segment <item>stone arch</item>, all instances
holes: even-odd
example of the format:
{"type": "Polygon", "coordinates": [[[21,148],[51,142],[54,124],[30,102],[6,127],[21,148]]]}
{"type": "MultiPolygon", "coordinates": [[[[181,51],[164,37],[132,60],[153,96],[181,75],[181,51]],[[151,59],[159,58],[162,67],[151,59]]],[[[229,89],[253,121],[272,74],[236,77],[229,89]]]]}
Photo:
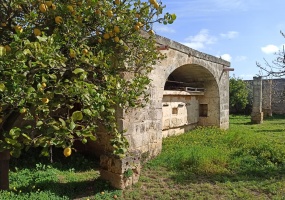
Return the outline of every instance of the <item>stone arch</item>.
{"type": "Polygon", "coordinates": [[[204,67],[196,64],[185,64],[174,69],[165,80],[164,76],[164,83],[162,101],[162,131],[163,137],[183,133],[198,126],[219,126],[220,122],[219,118],[220,102],[219,88],[216,80],[211,71],[204,67]]]}

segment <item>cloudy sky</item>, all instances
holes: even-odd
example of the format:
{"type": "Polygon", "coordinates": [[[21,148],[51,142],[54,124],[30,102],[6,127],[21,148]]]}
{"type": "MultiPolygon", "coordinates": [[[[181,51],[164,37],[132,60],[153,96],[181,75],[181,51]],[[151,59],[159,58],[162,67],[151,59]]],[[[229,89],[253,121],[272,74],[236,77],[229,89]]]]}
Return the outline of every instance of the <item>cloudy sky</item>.
{"type": "Polygon", "coordinates": [[[285,38],[280,34],[280,30],[285,32],[285,0],[273,0],[269,1],[265,0],[162,0],[166,7],[165,11],[177,14],[177,20],[171,25],[156,25],[154,28],[157,34],[164,36],[200,51],[222,58],[231,62],[231,67],[235,68],[235,71],[230,73],[231,76],[235,75],[237,77],[247,80],[258,74],[259,70],[256,66],[256,62],[263,64],[265,59],[271,62],[275,57],[273,53],[283,48],[285,42],[285,38]]]}

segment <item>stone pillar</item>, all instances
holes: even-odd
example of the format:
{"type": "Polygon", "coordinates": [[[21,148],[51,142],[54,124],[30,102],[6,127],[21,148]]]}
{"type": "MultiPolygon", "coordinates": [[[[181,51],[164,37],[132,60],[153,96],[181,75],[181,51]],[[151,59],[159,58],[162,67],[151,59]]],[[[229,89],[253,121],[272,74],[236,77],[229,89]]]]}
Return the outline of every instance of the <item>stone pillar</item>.
{"type": "Polygon", "coordinates": [[[253,104],[251,116],[251,122],[255,124],[259,124],[263,122],[262,102],[262,77],[253,77],[253,104]]]}
{"type": "Polygon", "coordinates": [[[272,110],[271,106],[272,98],[272,80],[270,79],[271,80],[267,80],[263,81],[263,98],[262,105],[263,103],[262,109],[264,116],[272,116],[272,110]]]}
{"type": "Polygon", "coordinates": [[[2,151],[4,152],[0,152],[0,190],[8,190],[9,188],[9,165],[10,155],[9,151],[2,151]]]}
{"type": "Polygon", "coordinates": [[[101,178],[105,180],[108,180],[112,186],[118,189],[123,189],[134,184],[138,182],[140,174],[141,166],[140,158],[140,154],[137,152],[138,153],[134,153],[130,154],[123,158],[120,158],[116,156],[112,155],[101,155],[100,160],[100,167],[101,165],[100,174],[101,178]]]}

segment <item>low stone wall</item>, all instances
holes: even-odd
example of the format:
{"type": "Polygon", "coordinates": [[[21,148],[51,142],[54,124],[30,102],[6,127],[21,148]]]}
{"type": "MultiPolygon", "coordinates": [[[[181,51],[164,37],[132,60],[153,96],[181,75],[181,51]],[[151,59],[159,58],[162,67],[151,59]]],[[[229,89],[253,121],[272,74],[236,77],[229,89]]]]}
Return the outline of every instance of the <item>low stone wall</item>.
{"type": "Polygon", "coordinates": [[[181,134],[186,132],[196,127],[198,123],[199,119],[199,99],[198,101],[200,95],[204,95],[204,92],[195,92],[175,91],[167,90],[163,92],[162,109],[162,114],[163,112],[162,121],[162,135],[164,138],[169,136],[181,134]]]}

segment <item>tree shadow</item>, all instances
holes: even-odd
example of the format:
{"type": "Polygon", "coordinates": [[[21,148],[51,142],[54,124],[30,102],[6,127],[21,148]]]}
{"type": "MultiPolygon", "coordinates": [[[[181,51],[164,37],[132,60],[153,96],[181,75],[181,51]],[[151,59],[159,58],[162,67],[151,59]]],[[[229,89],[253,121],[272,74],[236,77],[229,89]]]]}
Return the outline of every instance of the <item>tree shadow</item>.
{"type": "Polygon", "coordinates": [[[100,162],[99,158],[93,155],[87,154],[83,154],[79,152],[73,152],[71,156],[70,157],[66,157],[62,154],[62,150],[60,149],[55,149],[53,153],[53,162],[50,161],[50,157],[47,157],[41,156],[41,149],[39,148],[32,148],[28,150],[30,151],[23,152],[19,158],[15,158],[11,157],[10,162],[10,170],[14,171],[24,169],[34,169],[38,168],[39,165],[46,166],[50,166],[59,170],[67,170],[71,169],[74,171],[84,171],[96,168],[99,168],[100,162]]]}
{"type": "Polygon", "coordinates": [[[220,182],[218,183],[233,182],[255,181],[274,180],[272,181],[281,180],[285,178],[285,170],[284,168],[280,169],[270,170],[247,170],[234,173],[228,173],[224,172],[218,173],[196,173],[190,170],[180,170],[175,171],[171,177],[171,179],[178,183],[183,185],[191,183],[195,184],[200,183],[213,183],[220,182]]]}
{"type": "Polygon", "coordinates": [[[98,178],[97,179],[85,181],[77,181],[65,183],[58,182],[57,180],[51,181],[45,181],[38,183],[37,182],[36,188],[31,189],[31,187],[30,186],[24,187],[18,187],[17,190],[21,190],[23,194],[32,192],[43,191],[47,192],[47,191],[59,197],[66,197],[69,199],[78,199],[90,196],[97,195],[101,194],[101,192],[109,193],[114,194],[120,195],[121,190],[116,190],[115,188],[111,187],[109,183],[105,181],[98,178]]]}

